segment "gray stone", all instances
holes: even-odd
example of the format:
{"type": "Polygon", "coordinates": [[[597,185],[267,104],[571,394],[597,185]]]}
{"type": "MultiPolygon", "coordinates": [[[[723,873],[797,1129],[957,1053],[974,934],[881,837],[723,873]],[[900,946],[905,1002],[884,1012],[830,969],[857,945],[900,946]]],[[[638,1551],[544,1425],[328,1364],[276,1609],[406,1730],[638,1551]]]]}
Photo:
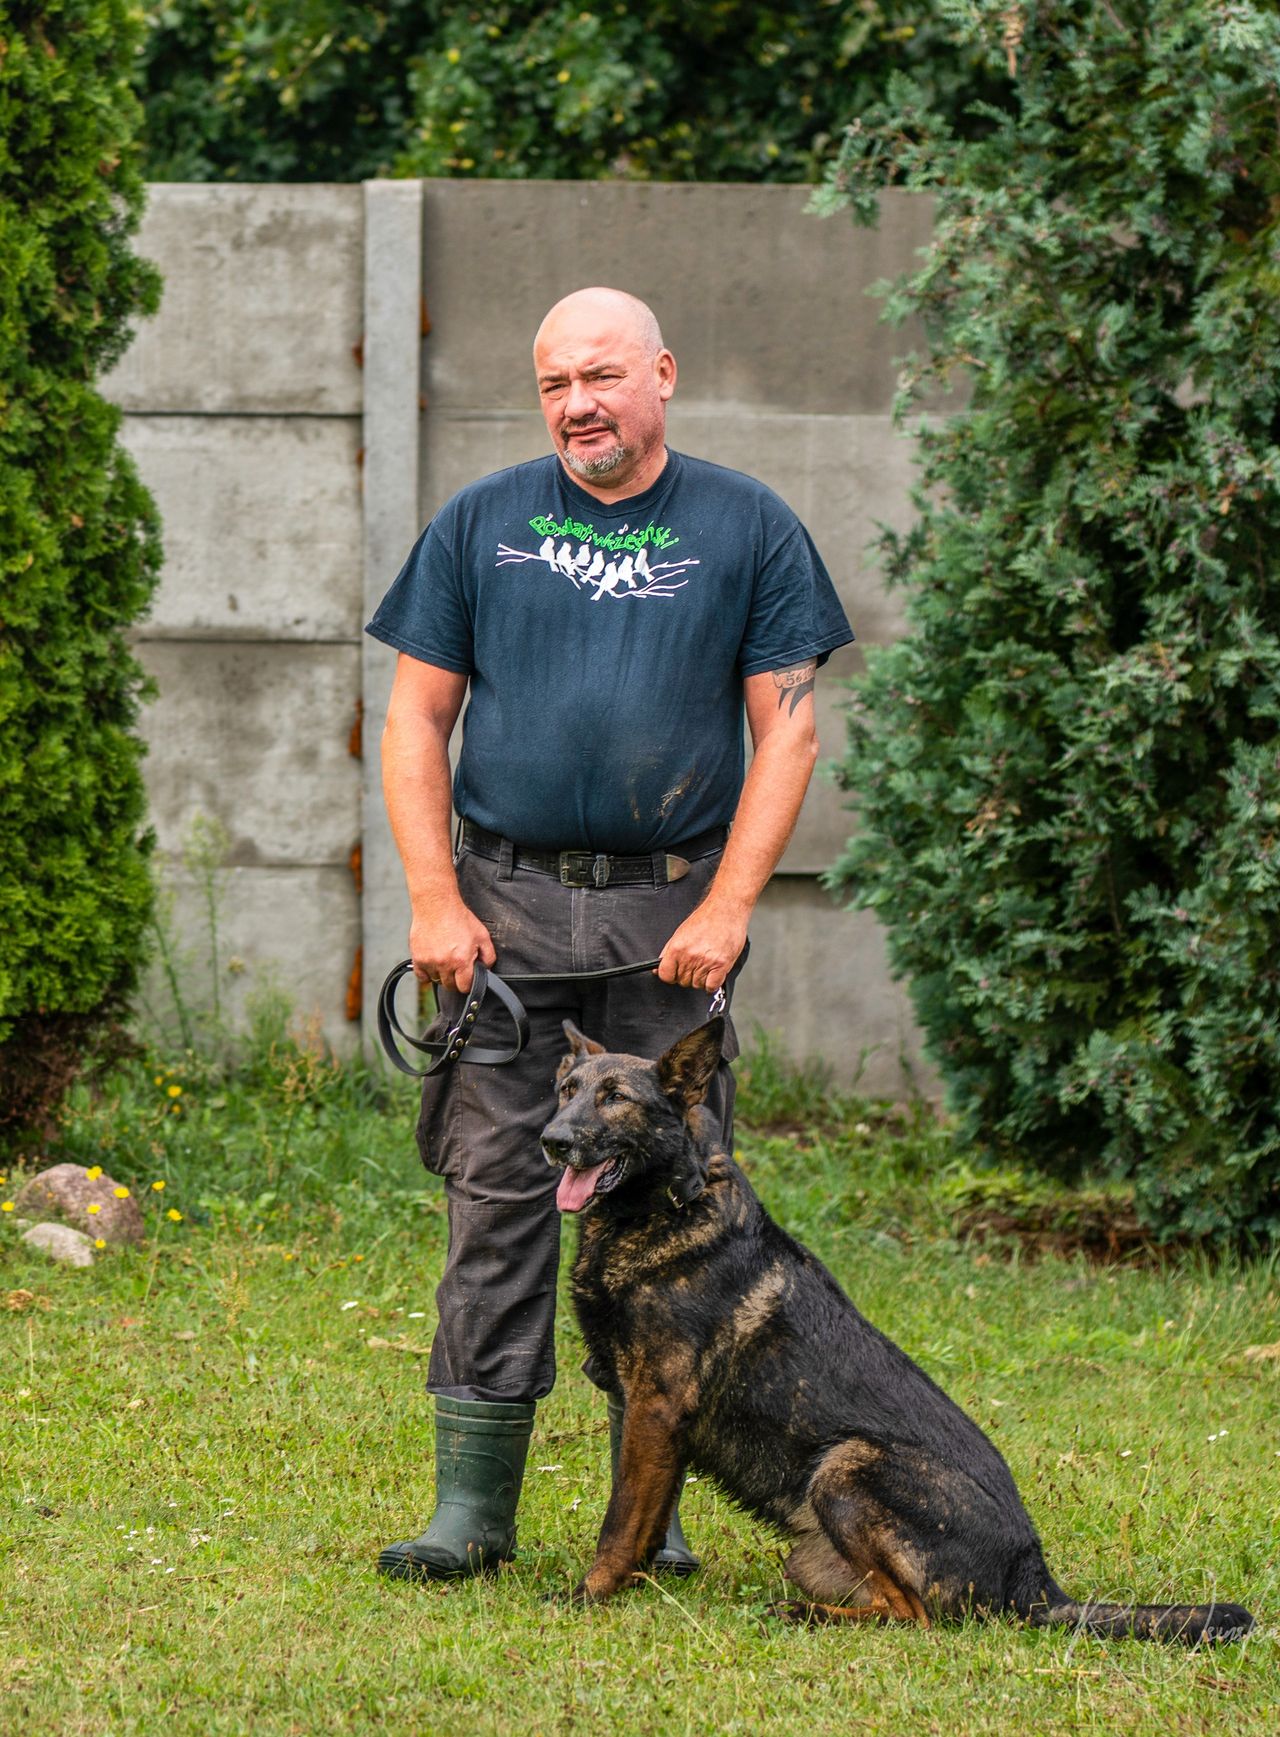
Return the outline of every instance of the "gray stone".
{"type": "Polygon", "coordinates": [[[144,1238],[143,1214],[132,1196],[116,1197],[121,1185],[105,1173],[93,1179],[82,1165],[66,1162],[48,1168],[29,1180],[13,1199],[16,1216],[37,1222],[59,1221],[109,1243],[138,1243],[144,1238]]]}
{"type": "Polygon", "coordinates": [[[30,1247],[37,1249],[59,1262],[81,1268],[93,1266],[94,1260],[93,1240],[86,1234],[66,1224],[47,1222],[34,1225],[23,1233],[21,1240],[30,1247]]]}
{"type": "Polygon", "coordinates": [[[159,314],[142,324],[130,349],[104,382],[105,393],[127,410],[148,412],[360,414],[362,393],[358,351],[362,328],[362,193],[360,187],[317,184],[152,184],[137,250],[158,265],[166,280],[159,314]]]}

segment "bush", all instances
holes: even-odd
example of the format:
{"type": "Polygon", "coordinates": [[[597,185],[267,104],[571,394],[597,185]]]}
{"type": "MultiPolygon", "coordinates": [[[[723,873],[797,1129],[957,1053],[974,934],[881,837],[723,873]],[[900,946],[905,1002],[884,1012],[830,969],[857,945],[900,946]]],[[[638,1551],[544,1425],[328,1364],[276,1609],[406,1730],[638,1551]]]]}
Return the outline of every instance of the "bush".
{"type": "Polygon", "coordinates": [[[167,0],[146,8],[149,30],[138,77],[146,109],[147,172],[151,179],[358,180],[381,174],[471,177],[790,181],[813,179],[850,100],[871,100],[893,68],[913,69],[928,81],[932,100],[963,124],[964,102],[1004,86],[1000,68],[993,82],[978,57],[957,47],[952,29],[911,0],[792,0],[778,7],[735,0],[693,8],[670,0],[614,0],[598,9],[574,0],[480,6],[461,0],[385,0],[373,9],[342,0],[167,0]]]}
{"type": "Polygon", "coordinates": [[[1065,1176],[1092,1168],[1134,1177],[1147,1224],[1200,1237],[1274,1236],[1280,1228],[1280,492],[1280,219],[1280,157],[1274,140],[1280,28],[1276,13],[1224,0],[977,0],[967,8],[972,43],[1017,75],[1011,109],[986,111],[984,132],[961,141],[907,80],[850,130],[822,201],[870,221],[884,176],[936,195],[935,239],[920,269],[891,296],[891,312],[923,317],[931,356],[909,361],[899,411],[961,376],[971,390],[967,412],[923,428],[916,528],[881,540],[890,579],[909,588],[910,638],[873,656],[856,696],[843,775],[861,820],[832,884],[887,922],[894,967],[911,978],[918,1017],[970,1138],[1065,1176]]]}
{"type": "Polygon", "coordinates": [[[0,606],[0,1132],[46,1119],[70,1078],[107,1035],[135,976],[151,902],[138,741],[132,734],[142,680],[124,634],[149,600],[160,562],[154,510],[117,438],[120,416],[94,389],[94,377],[119,357],[131,318],[157,305],[158,280],[128,246],[144,197],[133,138],[139,112],[128,82],[140,24],[124,0],[65,0],[24,6],[0,2],[0,570],[5,574],[0,606]]]}

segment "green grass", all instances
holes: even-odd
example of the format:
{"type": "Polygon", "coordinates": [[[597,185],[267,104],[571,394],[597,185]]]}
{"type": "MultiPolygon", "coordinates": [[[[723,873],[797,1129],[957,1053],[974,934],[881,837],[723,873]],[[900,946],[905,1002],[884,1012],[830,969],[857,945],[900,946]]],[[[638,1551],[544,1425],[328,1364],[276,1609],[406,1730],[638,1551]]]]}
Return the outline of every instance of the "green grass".
{"type": "Polygon", "coordinates": [[[1280,1696],[1276,1490],[1280,1487],[1280,1362],[1244,1357],[1246,1347],[1280,1341],[1280,1282],[1270,1267],[1181,1260],[1159,1269],[1003,1258],[954,1241],[947,1190],[964,1160],[927,1116],[838,1099],[758,1054],[744,1063],[742,1157],[773,1213],[821,1254],[861,1306],[973,1412],[1009,1458],[1059,1578],[1072,1591],[1172,1600],[1236,1597],[1255,1609],[1262,1630],[1245,1645],[1207,1653],[1028,1631],[1006,1622],[918,1630],[803,1631],[777,1626],[762,1610],[781,1590],[778,1544],[703,1481],[689,1487],[682,1512],[706,1568],[688,1584],[647,1587],[586,1615],[551,1604],[587,1563],[608,1492],[604,1404],[584,1380],[568,1308],[560,1321],[560,1383],[540,1411],[520,1517],[520,1560],[495,1582],[423,1589],[381,1582],[371,1569],[380,1545],[420,1529],[431,1505],[430,1415],[421,1385],[445,1230],[439,1186],[420,1172],[412,1148],[412,1095],[285,1044],[238,1072],[133,1065],[73,1104],[54,1156],[99,1163],[146,1198],[150,1239],[81,1273],[46,1264],[0,1230],[4,1292],[23,1292],[4,1320],[0,1732],[183,1733],[445,1732],[486,1733],[1273,1731],[1280,1696]]]}

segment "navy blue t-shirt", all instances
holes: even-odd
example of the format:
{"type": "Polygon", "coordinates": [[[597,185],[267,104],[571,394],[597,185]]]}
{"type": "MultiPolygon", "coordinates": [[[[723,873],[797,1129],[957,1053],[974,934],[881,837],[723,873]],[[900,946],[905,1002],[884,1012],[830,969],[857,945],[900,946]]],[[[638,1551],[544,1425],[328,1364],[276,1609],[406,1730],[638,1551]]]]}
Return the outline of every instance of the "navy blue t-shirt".
{"type": "Polygon", "coordinates": [[[641,495],[607,505],[576,486],[554,455],[501,471],[461,490],[430,521],[367,628],[368,633],[423,661],[471,677],[453,798],[458,813],[522,845],[629,853],[669,848],[733,817],[744,774],[742,678],[817,660],[854,638],[828,575],[804,527],[777,494],[740,473],[672,452],[657,482],[641,495]]]}

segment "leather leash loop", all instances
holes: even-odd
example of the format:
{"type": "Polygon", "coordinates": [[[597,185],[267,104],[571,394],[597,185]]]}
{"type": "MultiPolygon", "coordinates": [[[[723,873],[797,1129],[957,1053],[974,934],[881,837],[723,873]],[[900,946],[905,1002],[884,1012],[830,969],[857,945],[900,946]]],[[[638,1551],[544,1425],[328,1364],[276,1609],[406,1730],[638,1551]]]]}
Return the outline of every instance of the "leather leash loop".
{"type": "MultiPolygon", "coordinates": [[[[402,1027],[396,1014],[395,999],[399,981],[413,971],[412,959],[405,959],[390,970],[380,989],[377,1006],[377,1030],[384,1052],[399,1071],[413,1078],[425,1078],[460,1062],[497,1067],[515,1060],[530,1039],[527,1012],[511,985],[559,982],[594,982],[652,971],[660,964],[658,959],[591,971],[511,974],[505,978],[476,959],[473,969],[473,982],[458,1017],[442,1039],[420,1039],[410,1036],[402,1027]],[[516,1042],[506,1051],[491,1047],[469,1048],[475,1024],[488,994],[494,995],[511,1018],[516,1042]],[[413,1067],[398,1049],[396,1038],[433,1060],[426,1068],[413,1067]]],[[[723,987],[710,999],[709,1018],[726,1010],[727,998],[723,987]]],[[[432,984],[436,1007],[440,1008],[439,986],[432,984]]]]}
{"type": "MultiPolygon", "coordinates": [[[[412,960],[406,959],[394,967],[382,984],[377,1005],[377,1025],[380,1042],[389,1059],[403,1074],[423,1079],[462,1060],[482,1065],[501,1066],[517,1058],[529,1040],[529,1025],[524,1005],[501,977],[476,960],[471,990],[457,1019],[442,1039],[417,1039],[408,1034],[399,1023],[395,1007],[395,995],[400,979],[413,971],[412,960]],[[510,1016],[514,1029],[514,1043],[508,1050],[481,1046],[467,1053],[481,1007],[487,995],[492,993],[510,1016]],[[398,1049],[396,1038],[433,1059],[428,1067],[413,1067],[398,1049]]],[[[440,1005],[438,986],[433,986],[437,1009],[440,1005]]]]}

